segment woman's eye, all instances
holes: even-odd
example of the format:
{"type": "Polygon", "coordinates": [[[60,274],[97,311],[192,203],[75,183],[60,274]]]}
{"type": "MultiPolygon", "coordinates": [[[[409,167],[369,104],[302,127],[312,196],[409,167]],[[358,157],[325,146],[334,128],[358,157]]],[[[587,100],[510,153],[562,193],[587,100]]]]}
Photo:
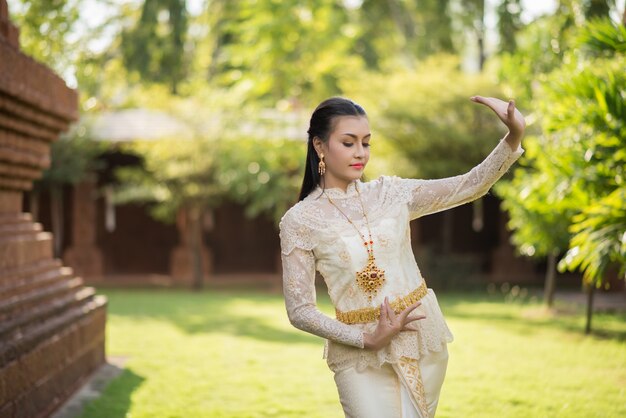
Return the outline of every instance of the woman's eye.
{"type": "Polygon", "coordinates": [[[343,145],[347,147],[351,147],[353,144],[349,142],[344,142],[343,145]]]}
{"type": "Polygon", "coordinates": [[[363,143],[363,146],[366,147],[370,147],[370,144],[368,143],[363,143]]]}

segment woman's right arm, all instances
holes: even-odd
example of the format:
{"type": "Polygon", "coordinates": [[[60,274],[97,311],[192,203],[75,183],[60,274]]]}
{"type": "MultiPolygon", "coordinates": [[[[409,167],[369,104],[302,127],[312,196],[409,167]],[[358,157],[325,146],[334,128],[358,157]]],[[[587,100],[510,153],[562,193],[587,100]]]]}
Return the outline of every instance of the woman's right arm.
{"type": "Polygon", "coordinates": [[[360,329],[331,318],[319,311],[316,305],[315,278],[315,260],[312,251],[295,247],[287,254],[281,253],[283,269],[283,290],[288,317],[292,325],[297,328],[329,340],[356,347],[364,348],[363,333],[360,329]]]}

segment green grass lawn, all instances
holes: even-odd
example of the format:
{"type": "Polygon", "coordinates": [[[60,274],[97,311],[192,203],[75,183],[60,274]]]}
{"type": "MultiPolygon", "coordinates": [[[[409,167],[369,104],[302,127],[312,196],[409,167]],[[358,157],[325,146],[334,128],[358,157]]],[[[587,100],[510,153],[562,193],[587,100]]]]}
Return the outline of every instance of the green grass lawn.
{"type": "MultiPolygon", "coordinates": [[[[332,376],[322,358],[323,340],[295,329],[287,321],[281,295],[259,291],[212,290],[196,293],[174,290],[103,290],[109,299],[107,350],[108,356],[128,356],[124,372],[108,386],[102,396],[88,405],[83,414],[84,418],[308,417],[343,417],[332,376]]],[[[595,315],[594,326],[599,331],[593,336],[582,335],[583,314],[548,316],[534,303],[504,302],[504,297],[475,294],[442,294],[438,297],[456,340],[449,346],[450,362],[439,405],[437,417],[585,417],[626,417],[626,315],[595,315]]],[[[321,297],[321,310],[332,312],[328,299],[321,297]]]]}

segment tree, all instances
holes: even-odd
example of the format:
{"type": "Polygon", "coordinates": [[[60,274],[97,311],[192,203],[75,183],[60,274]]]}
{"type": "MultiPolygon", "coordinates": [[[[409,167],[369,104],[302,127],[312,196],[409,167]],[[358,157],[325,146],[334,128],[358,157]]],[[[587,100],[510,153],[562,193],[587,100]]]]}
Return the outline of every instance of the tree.
{"type": "Polygon", "coordinates": [[[217,158],[215,141],[208,141],[198,137],[185,139],[175,138],[152,141],[135,141],[125,146],[125,152],[139,156],[144,163],[139,167],[124,167],[117,170],[116,175],[120,182],[115,192],[115,201],[120,202],[140,201],[147,203],[153,217],[165,222],[173,222],[177,214],[182,211],[190,223],[193,275],[193,287],[200,290],[203,286],[202,245],[202,220],[206,211],[216,207],[222,200],[222,191],[215,180],[216,174],[215,162],[217,158]]]}
{"type": "Polygon", "coordinates": [[[79,17],[78,0],[59,0],[51,1],[19,0],[11,10],[11,17],[20,29],[20,47],[23,52],[50,67],[60,74],[64,74],[73,65],[74,49],[77,45],[77,41],[70,41],[70,36],[73,32],[79,17]]]}
{"type": "MultiPolygon", "coordinates": [[[[193,271],[193,285],[197,290],[203,286],[204,268],[202,264],[202,218],[227,199],[245,205],[247,216],[269,216],[277,223],[288,207],[295,202],[300,184],[306,146],[306,142],[280,137],[293,122],[289,114],[264,113],[257,108],[251,109],[240,105],[241,101],[229,91],[205,91],[194,99],[173,98],[163,103],[163,109],[185,121],[195,134],[190,138],[166,138],[155,141],[135,141],[124,146],[126,152],[136,155],[142,160],[142,165],[117,170],[118,184],[115,194],[117,202],[144,202],[153,217],[164,222],[173,222],[181,211],[190,224],[193,271]]],[[[155,98],[153,93],[142,100],[155,98]]]]}
{"type": "Polygon", "coordinates": [[[514,52],[517,46],[516,35],[519,32],[523,25],[521,19],[522,7],[521,0],[503,0],[497,8],[498,19],[499,49],[502,52],[514,52]]]}
{"type": "Polygon", "coordinates": [[[184,45],[187,31],[187,23],[188,19],[184,0],[144,0],[139,21],[133,28],[122,33],[122,48],[125,64],[129,70],[137,71],[146,81],[168,83],[172,94],[177,94],[180,82],[185,78],[185,71],[186,57],[184,45]]]}
{"type": "Polygon", "coordinates": [[[593,288],[606,286],[605,270],[613,263],[618,263],[624,272],[624,260],[622,250],[623,232],[626,228],[622,213],[614,206],[623,193],[626,156],[626,110],[623,105],[623,97],[626,92],[625,58],[622,52],[626,43],[623,28],[605,19],[590,21],[579,35],[572,51],[566,54],[565,64],[546,77],[533,101],[541,116],[542,135],[541,152],[549,155],[532,157],[528,162],[529,170],[516,170],[512,185],[518,190],[531,189],[537,195],[526,199],[508,192],[505,206],[510,207],[511,225],[515,227],[514,240],[521,250],[525,247],[549,248],[554,245],[554,238],[563,235],[564,225],[572,236],[565,256],[559,263],[559,269],[582,270],[588,293],[586,332],[590,332],[593,302],[593,288]],[[552,237],[541,233],[541,228],[551,228],[552,237]],[[552,198],[560,189],[564,191],[558,200],[552,198]]]}
{"type": "Polygon", "coordinates": [[[515,169],[513,177],[510,181],[502,180],[495,185],[495,190],[503,200],[502,206],[508,212],[509,218],[508,227],[512,232],[512,240],[520,254],[535,258],[547,258],[548,262],[544,284],[544,303],[549,307],[553,306],[556,283],[556,272],[558,257],[567,250],[571,234],[568,229],[574,216],[584,202],[585,196],[573,179],[572,169],[557,159],[562,152],[562,143],[555,144],[546,136],[534,136],[524,139],[525,154],[521,161],[521,167],[515,169]]]}

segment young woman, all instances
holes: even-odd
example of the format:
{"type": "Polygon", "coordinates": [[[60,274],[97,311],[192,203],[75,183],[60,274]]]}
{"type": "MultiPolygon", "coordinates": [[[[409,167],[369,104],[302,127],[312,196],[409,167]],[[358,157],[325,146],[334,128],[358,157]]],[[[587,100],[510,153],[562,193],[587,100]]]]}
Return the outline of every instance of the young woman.
{"type": "Polygon", "coordinates": [[[491,108],[510,130],[485,160],[466,174],[437,180],[406,179],[386,176],[367,182],[359,180],[370,157],[370,131],[368,119],[362,107],[345,98],[331,98],[321,103],[313,113],[310,121],[306,168],[299,202],[286,212],[280,223],[284,294],[288,316],[293,326],[326,339],[325,358],[334,375],[345,417],[365,418],[434,417],[448,361],[447,344],[452,338],[433,291],[427,288],[411,249],[409,226],[410,220],[472,201],[485,194],[523,152],[520,144],[525,126],[524,118],[511,101],[507,103],[498,99],[475,96],[471,100],[491,108]],[[316,308],[315,279],[316,269],[323,276],[336,312],[336,318],[327,317],[316,308]]]}

